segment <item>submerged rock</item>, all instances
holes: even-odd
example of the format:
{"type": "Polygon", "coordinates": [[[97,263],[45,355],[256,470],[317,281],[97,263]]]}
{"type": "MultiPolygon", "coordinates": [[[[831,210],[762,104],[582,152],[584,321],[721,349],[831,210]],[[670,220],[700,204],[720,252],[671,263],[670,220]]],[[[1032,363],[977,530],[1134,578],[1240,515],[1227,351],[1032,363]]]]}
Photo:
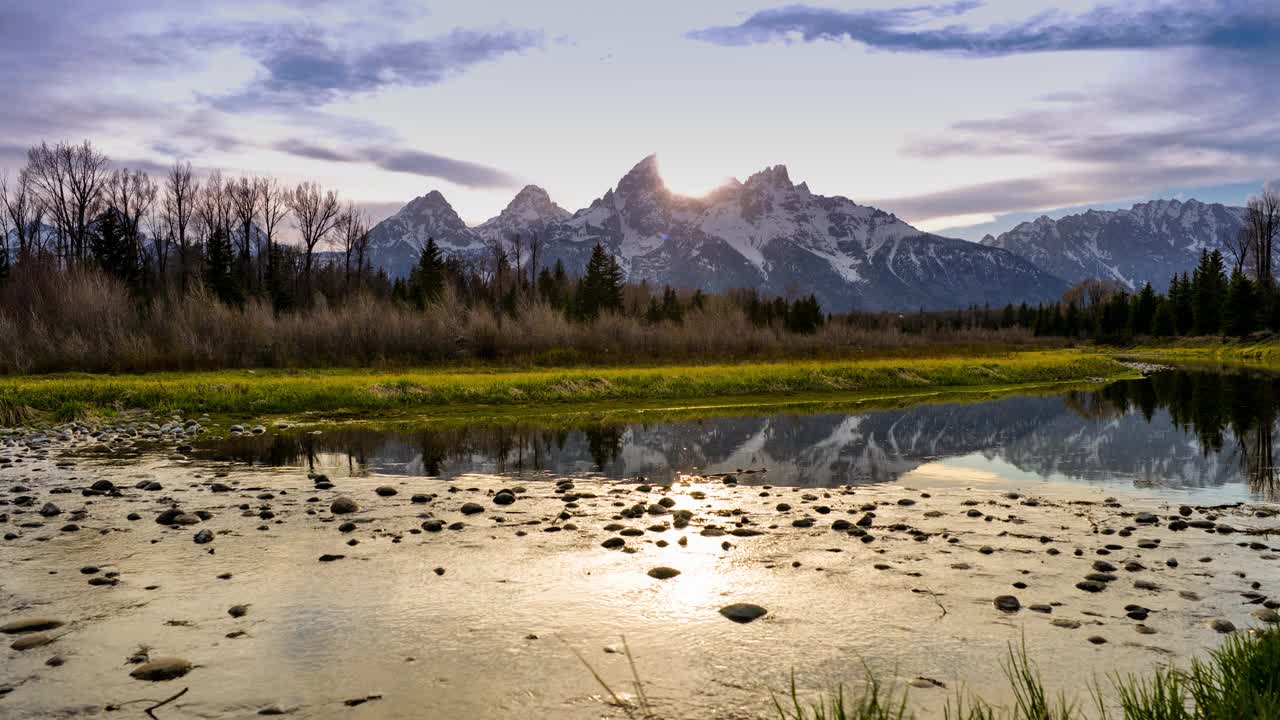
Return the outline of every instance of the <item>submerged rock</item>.
{"type": "Polygon", "coordinates": [[[995,598],[993,602],[994,606],[1002,612],[1011,613],[1019,611],[1021,607],[1020,601],[1015,596],[1007,595],[1003,595],[995,598]]]}
{"type": "Polygon", "coordinates": [[[129,674],[136,679],[155,682],[172,680],[185,676],[193,667],[191,663],[182,658],[158,658],[139,666],[129,674]]]}
{"type": "Polygon", "coordinates": [[[14,651],[23,651],[43,646],[52,643],[56,638],[43,633],[32,634],[26,635],[13,642],[10,646],[14,651]]]}
{"type": "Polygon", "coordinates": [[[769,612],[763,607],[758,605],[747,603],[735,603],[721,608],[719,612],[728,619],[737,623],[749,623],[766,615],[769,612]]]}
{"type": "Polygon", "coordinates": [[[333,514],[348,514],[357,512],[359,508],[357,504],[353,499],[344,496],[336,499],[332,502],[330,509],[333,514]]]}
{"type": "Polygon", "coordinates": [[[681,571],[669,567],[659,566],[648,571],[648,576],[656,579],[663,580],[673,578],[681,574],[681,571]]]}
{"type": "Polygon", "coordinates": [[[63,626],[65,623],[59,620],[41,617],[35,617],[22,620],[13,621],[4,625],[0,625],[0,633],[9,634],[17,634],[37,632],[55,629],[63,626]]]}

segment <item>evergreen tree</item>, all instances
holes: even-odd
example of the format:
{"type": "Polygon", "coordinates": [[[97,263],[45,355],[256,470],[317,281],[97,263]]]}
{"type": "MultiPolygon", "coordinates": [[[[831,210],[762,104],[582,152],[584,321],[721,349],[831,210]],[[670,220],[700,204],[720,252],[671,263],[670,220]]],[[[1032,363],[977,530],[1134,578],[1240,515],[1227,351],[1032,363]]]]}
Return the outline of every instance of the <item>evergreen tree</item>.
{"type": "Polygon", "coordinates": [[[644,316],[647,323],[653,325],[660,323],[663,318],[662,309],[657,299],[650,297],[647,309],[644,316]]]}
{"type": "Polygon", "coordinates": [[[705,295],[700,288],[695,290],[690,302],[691,307],[695,309],[700,310],[704,308],[706,296],[705,295]]]}
{"type": "Polygon", "coordinates": [[[1173,301],[1169,299],[1162,299],[1158,303],[1156,312],[1153,319],[1153,325],[1151,333],[1156,336],[1165,337],[1173,336],[1177,334],[1176,315],[1173,301]]]}
{"type": "Polygon", "coordinates": [[[266,286],[269,297],[276,312],[281,312],[293,306],[293,299],[286,275],[283,269],[284,259],[284,252],[278,243],[273,243],[268,250],[270,260],[267,266],[266,286]]]}
{"type": "Polygon", "coordinates": [[[621,271],[615,259],[608,255],[601,244],[597,243],[593,250],[583,277],[579,283],[575,304],[577,313],[580,318],[588,320],[598,317],[600,313],[608,311],[616,312],[623,309],[622,289],[623,285],[621,271]]]}
{"type": "Polygon", "coordinates": [[[1215,250],[1211,253],[1206,250],[1201,255],[1200,263],[1193,273],[1191,284],[1192,288],[1194,332],[1200,335],[1216,335],[1221,329],[1222,305],[1225,298],[1227,282],[1225,274],[1225,263],[1220,251],[1215,250]]]}
{"type": "Polygon", "coordinates": [[[666,286],[664,290],[661,308],[661,314],[664,319],[677,324],[682,322],[683,318],[683,308],[676,293],[670,286],[666,286]]]}
{"type": "Polygon", "coordinates": [[[1176,322],[1176,334],[1185,335],[1192,332],[1194,328],[1194,302],[1190,277],[1184,272],[1180,279],[1175,274],[1170,291],[1169,298],[1172,303],[1176,322]],[[1173,284],[1177,286],[1176,296],[1173,284]]]}
{"type": "Polygon", "coordinates": [[[1138,294],[1134,296],[1130,315],[1131,331],[1133,335],[1148,335],[1152,334],[1156,310],[1157,297],[1149,281],[1138,294]]]}
{"type": "Polygon", "coordinates": [[[1247,335],[1256,329],[1258,316],[1258,292],[1253,282],[1242,272],[1236,271],[1232,274],[1223,305],[1223,330],[1226,334],[1239,337],[1247,335]]]}
{"type": "Polygon", "coordinates": [[[1082,330],[1082,322],[1076,302],[1072,301],[1067,304],[1067,308],[1063,320],[1062,334],[1072,338],[1078,337],[1082,330]]]}
{"type": "Polygon", "coordinates": [[[129,235],[124,219],[115,208],[110,208],[99,217],[89,238],[90,251],[95,261],[103,271],[121,280],[136,292],[139,288],[142,274],[135,239],[129,235]]]}
{"type": "Polygon", "coordinates": [[[228,304],[240,304],[243,299],[232,265],[234,258],[230,239],[224,230],[219,228],[212,233],[206,245],[204,271],[204,281],[207,287],[214,292],[219,299],[228,304]]]}
{"type": "Polygon", "coordinates": [[[433,237],[429,237],[419,254],[419,261],[410,274],[408,288],[413,301],[419,309],[425,309],[428,305],[438,302],[443,294],[446,275],[445,263],[440,250],[433,237]]]}
{"type": "Polygon", "coordinates": [[[793,332],[807,334],[815,333],[824,323],[825,318],[816,296],[812,294],[806,298],[799,299],[792,303],[786,315],[786,328],[793,332]]]}
{"type": "MultiPolygon", "coordinates": [[[[0,286],[3,286],[10,274],[11,266],[10,254],[8,240],[7,236],[0,235],[0,286]]],[[[4,229],[0,227],[0,232],[4,229]]]]}

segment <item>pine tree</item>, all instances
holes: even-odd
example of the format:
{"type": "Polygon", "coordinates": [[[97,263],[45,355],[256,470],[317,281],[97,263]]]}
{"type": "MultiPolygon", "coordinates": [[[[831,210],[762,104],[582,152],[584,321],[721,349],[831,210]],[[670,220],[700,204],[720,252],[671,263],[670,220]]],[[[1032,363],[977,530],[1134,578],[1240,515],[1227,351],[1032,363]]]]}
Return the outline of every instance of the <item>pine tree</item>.
{"type": "Polygon", "coordinates": [[[621,271],[615,259],[608,255],[601,244],[597,243],[593,250],[584,275],[579,284],[575,304],[578,317],[588,320],[598,317],[600,313],[607,311],[617,312],[623,309],[622,287],[623,283],[621,271]]]}
{"type": "Polygon", "coordinates": [[[1192,285],[1189,275],[1184,272],[1180,280],[1175,273],[1173,281],[1177,286],[1176,297],[1172,283],[1169,297],[1172,302],[1176,323],[1176,334],[1183,335],[1191,333],[1194,328],[1194,299],[1192,293],[1192,285]]]}
{"type": "Polygon", "coordinates": [[[445,264],[440,250],[433,237],[429,237],[419,254],[417,266],[411,271],[408,287],[414,303],[420,309],[425,309],[428,305],[438,302],[443,294],[445,283],[445,264]]]}
{"type": "Polygon", "coordinates": [[[1253,282],[1241,272],[1235,271],[1232,276],[1224,299],[1222,312],[1224,333],[1233,336],[1242,337],[1256,330],[1258,315],[1258,292],[1253,282]]]}
{"type": "Polygon", "coordinates": [[[1158,302],[1157,309],[1153,321],[1153,325],[1151,333],[1156,336],[1165,337],[1173,336],[1177,334],[1176,315],[1172,299],[1163,299],[1158,302]]]}
{"type": "Polygon", "coordinates": [[[682,322],[683,318],[683,308],[676,293],[670,286],[666,286],[664,290],[661,308],[661,314],[663,319],[678,324],[682,322]]]}
{"type": "Polygon", "coordinates": [[[1193,274],[1191,283],[1192,289],[1194,332],[1200,335],[1216,335],[1221,329],[1222,305],[1225,298],[1227,282],[1225,274],[1225,264],[1220,251],[1215,250],[1211,253],[1206,250],[1201,255],[1200,263],[1193,274]]]}
{"type": "Polygon", "coordinates": [[[232,270],[233,252],[229,237],[223,229],[219,228],[213,232],[206,244],[205,256],[204,279],[205,284],[223,302],[229,304],[238,304],[243,301],[236,275],[232,270]]]}
{"type": "Polygon", "coordinates": [[[1151,334],[1155,318],[1157,297],[1149,281],[1138,294],[1134,296],[1130,315],[1131,333],[1138,336],[1151,334]]]}
{"type": "Polygon", "coordinates": [[[95,261],[103,271],[119,279],[135,291],[139,290],[141,277],[141,267],[134,238],[130,237],[127,230],[127,225],[119,212],[113,208],[110,208],[99,217],[89,238],[90,251],[95,261]]]}
{"type": "Polygon", "coordinates": [[[0,235],[0,286],[4,285],[10,274],[11,268],[10,251],[7,236],[0,235]]]}

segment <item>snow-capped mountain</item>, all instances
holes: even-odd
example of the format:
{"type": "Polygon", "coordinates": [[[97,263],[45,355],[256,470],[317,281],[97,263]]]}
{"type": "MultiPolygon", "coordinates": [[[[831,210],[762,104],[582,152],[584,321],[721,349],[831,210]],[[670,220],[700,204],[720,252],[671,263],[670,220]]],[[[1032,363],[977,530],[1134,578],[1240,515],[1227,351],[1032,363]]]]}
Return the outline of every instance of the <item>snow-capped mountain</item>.
{"type": "Polygon", "coordinates": [[[843,198],[814,195],[805,184],[793,185],[784,166],[769,168],[742,182],[733,181],[701,199],[671,194],[659,175],[656,157],[650,156],[634,167],[616,185],[588,207],[567,217],[539,188],[525,188],[501,215],[475,228],[467,228],[437,192],[417,199],[374,229],[371,244],[373,262],[395,275],[406,275],[426,237],[434,237],[446,252],[470,258],[482,258],[487,240],[536,233],[544,240],[543,263],[562,261],[571,272],[580,272],[597,242],[619,260],[628,280],[715,291],[752,287],[765,295],[816,294],[824,307],[833,311],[941,309],[1012,302],[1057,300],[1067,285],[1061,280],[1006,250],[924,233],[888,213],[843,198]]]}
{"type": "Polygon", "coordinates": [[[529,185],[519,192],[516,196],[500,214],[475,228],[478,234],[486,241],[499,240],[509,240],[516,235],[526,236],[531,233],[543,234],[547,228],[570,218],[573,214],[553,202],[546,190],[534,185],[529,185]]]}
{"type": "Polygon", "coordinates": [[[1047,217],[1021,224],[996,238],[988,235],[981,244],[1011,251],[1071,283],[1090,278],[1114,280],[1136,289],[1148,281],[1159,290],[1165,289],[1174,272],[1190,271],[1196,264],[1202,249],[1218,249],[1231,258],[1228,246],[1238,235],[1243,225],[1243,208],[1189,201],[1161,200],[1133,205],[1129,210],[1087,212],[1054,220],[1047,217]]]}
{"type": "Polygon", "coordinates": [[[484,242],[480,235],[466,225],[439,191],[433,191],[411,201],[393,216],[377,224],[370,232],[368,254],[370,267],[383,269],[392,277],[406,277],[417,262],[420,251],[429,237],[434,239],[445,253],[470,259],[477,259],[484,253],[484,242]]]}

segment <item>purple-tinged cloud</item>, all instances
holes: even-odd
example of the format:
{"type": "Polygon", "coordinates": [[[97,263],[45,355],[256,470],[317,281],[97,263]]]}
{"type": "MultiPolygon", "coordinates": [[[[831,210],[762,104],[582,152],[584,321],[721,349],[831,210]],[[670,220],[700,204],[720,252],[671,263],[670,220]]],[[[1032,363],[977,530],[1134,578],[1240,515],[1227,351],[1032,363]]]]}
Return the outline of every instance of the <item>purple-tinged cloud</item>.
{"type": "Polygon", "coordinates": [[[339,150],[301,140],[285,140],[272,145],[272,149],[292,155],[325,162],[366,163],[390,171],[442,179],[457,185],[472,188],[506,188],[520,185],[519,180],[499,169],[411,149],[388,146],[368,146],[347,150],[339,150]]]}
{"type": "Polygon", "coordinates": [[[1188,47],[1275,52],[1280,51],[1280,5],[1271,0],[1208,0],[1168,1],[1153,5],[1128,2],[1102,5],[1077,16],[1052,11],[1006,25],[978,28],[953,24],[937,27],[928,23],[965,14],[981,5],[977,0],[969,0],[942,5],[927,5],[881,10],[839,10],[797,4],[758,12],[736,25],[709,27],[687,33],[690,38],[722,45],[750,45],[798,37],[807,42],[852,40],[874,49],[902,52],[932,52],[987,57],[1039,52],[1144,49],[1188,47]]]}

